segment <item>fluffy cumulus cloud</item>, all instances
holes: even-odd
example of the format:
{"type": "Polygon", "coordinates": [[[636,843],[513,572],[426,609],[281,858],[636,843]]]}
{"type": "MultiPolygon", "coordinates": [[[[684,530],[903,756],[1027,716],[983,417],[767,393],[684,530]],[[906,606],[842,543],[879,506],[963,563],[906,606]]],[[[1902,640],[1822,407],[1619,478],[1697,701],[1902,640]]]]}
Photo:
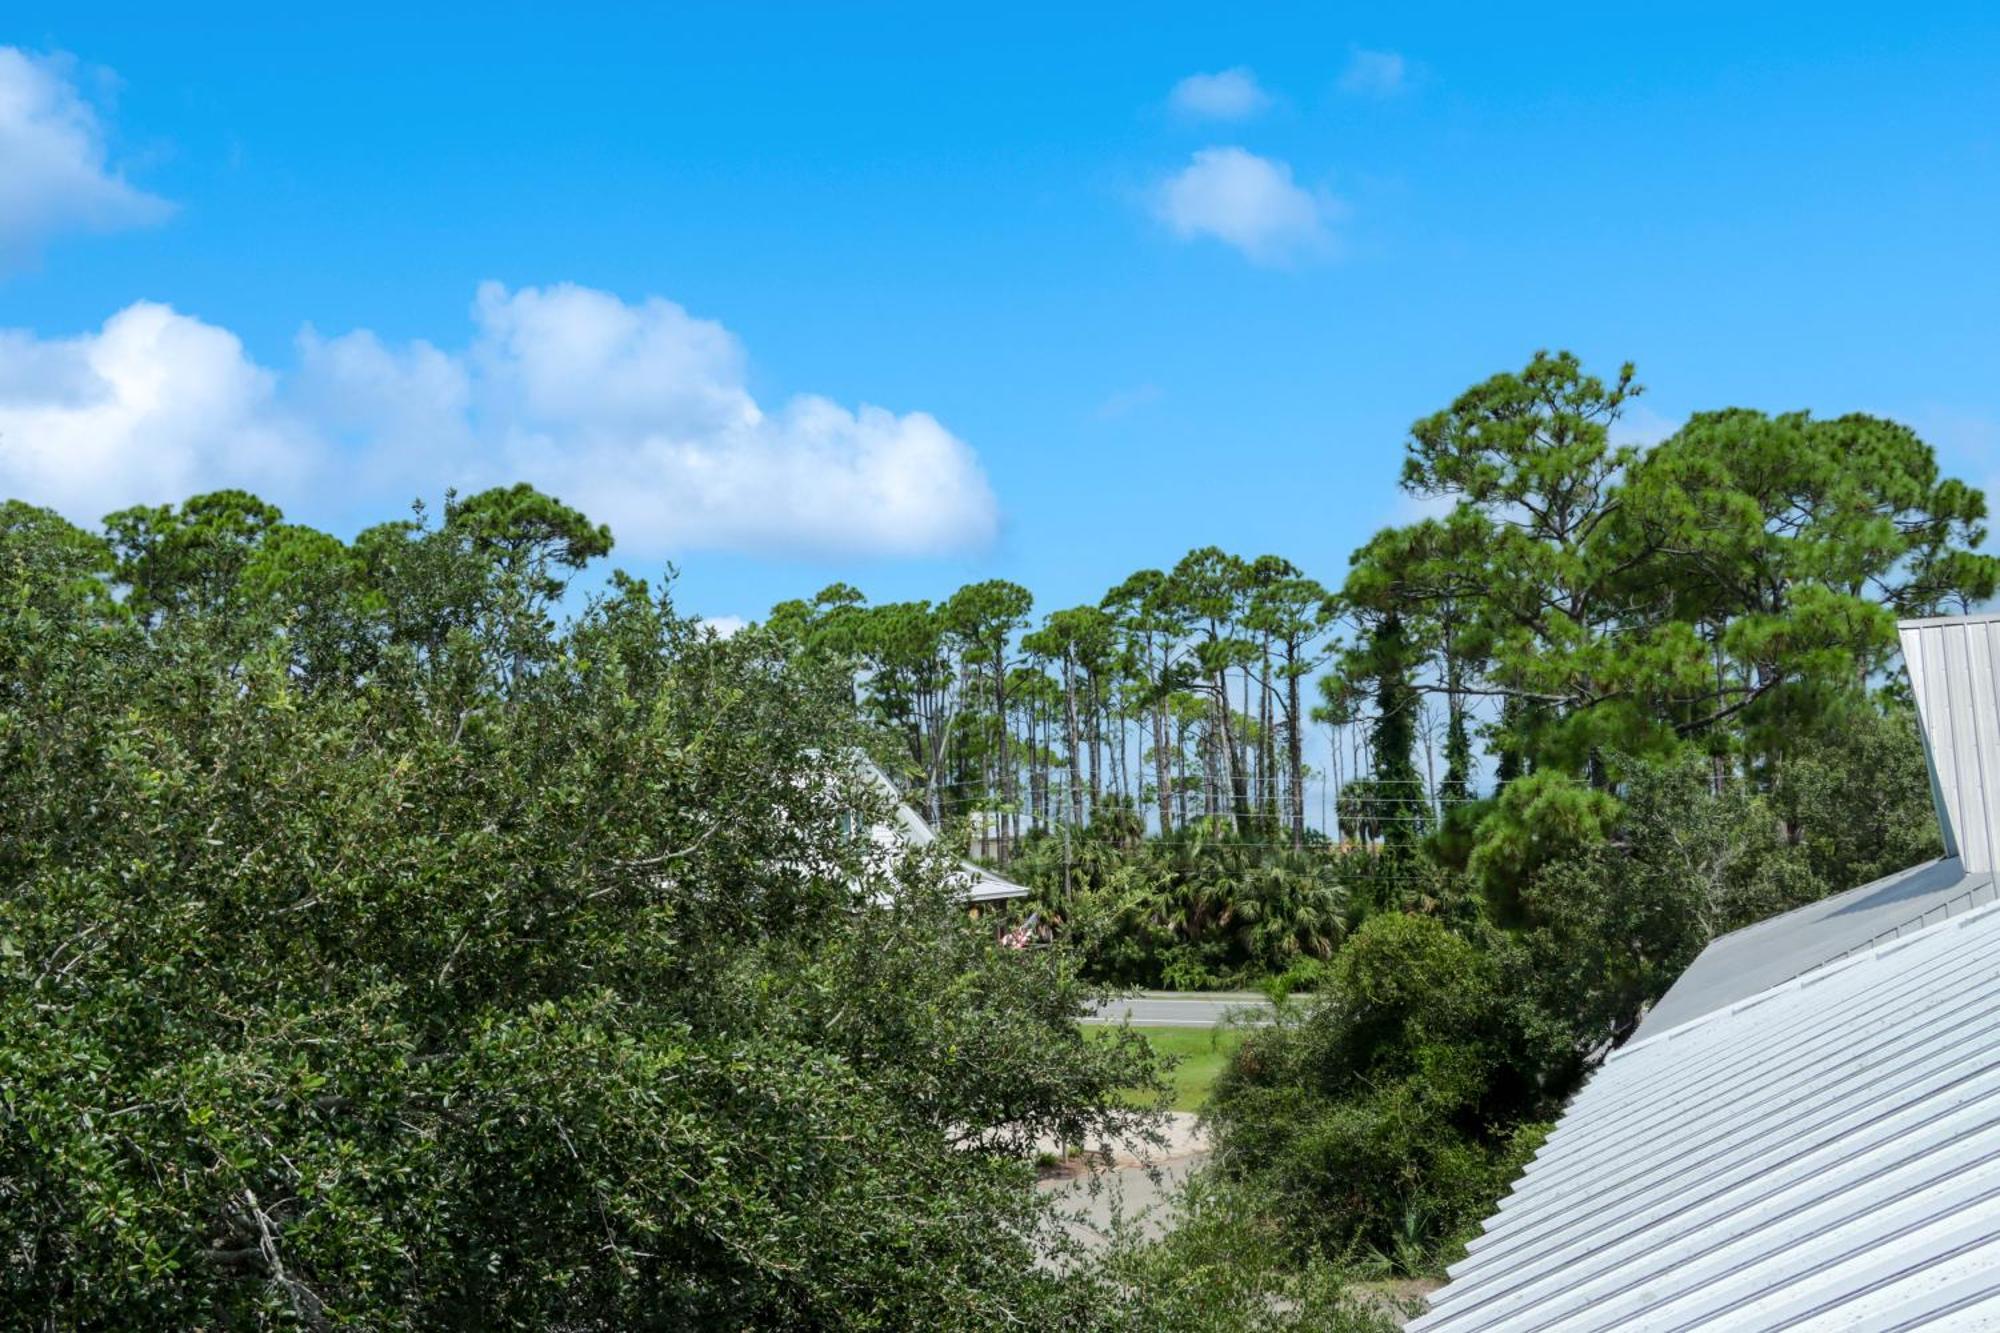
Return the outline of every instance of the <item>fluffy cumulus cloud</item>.
{"type": "Polygon", "coordinates": [[[106,230],[155,222],[171,211],[167,203],[129,184],[109,165],[103,126],[94,108],[76,88],[71,63],[62,57],[39,57],[14,47],[0,46],[0,268],[25,262],[51,234],[70,229],[106,230]]]}
{"type": "Polygon", "coordinates": [[[308,434],[291,421],[277,399],[275,376],[252,362],[234,334],[157,304],[141,301],[120,311],[95,332],[68,339],[43,341],[18,331],[0,331],[0,494],[31,499],[88,521],[124,504],[182,498],[194,491],[221,483],[284,491],[304,479],[314,454],[308,434]]]}
{"type": "Polygon", "coordinates": [[[1308,190],[1296,182],[1289,164],[1255,155],[1240,147],[1211,147],[1196,152],[1188,165],[1159,184],[1154,200],[1155,215],[1177,236],[1185,240],[1212,238],[1235,248],[1253,262],[1266,265],[1282,265],[1328,252],[1332,242],[1331,223],[1340,211],[1337,201],[1323,192],[1308,190]]]}
{"type": "Polygon", "coordinates": [[[246,484],[305,511],[331,497],[393,509],[412,496],[526,479],[609,523],[625,549],[917,555],[979,548],[995,535],[996,503],[973,450],[932,416],[801,395],[766,411],[747,390],[745,352],[727,328],[658,298],[636,303],[574,285],[510,290],[488,283],[476,295],[470,343],[454,351],[421,341],[392,346],[365,329],[329,338],[308,327],[298,338],[298,366],[283,376],[252,363],[229,332],[159,306],[133,305],[93,334],[61,342],[0,333],[0,488],[89,519],[119,504],[177,498],[206,487],[246,484]]]}
{"type": "Polygon", "coordinates": [[[1176,84],[1169,96],[1169,104],[1175,112],[1190,119],[1241,121],[1255,116],[1270,106],[1271,99],[1249,68],[1239,66],[1213,73],[1199,73],[1186,77],[1176,84]]]}
{"type": "Polygon", "coordinates": [[[1403,91],[1407,84],[1408,70],[1404,57],[1397,53],[1354,48],[1351,52],[1348,62],[1340,77],[1340,87],[1344,92],[1365,97],[1391,97],[1403,91]]]}

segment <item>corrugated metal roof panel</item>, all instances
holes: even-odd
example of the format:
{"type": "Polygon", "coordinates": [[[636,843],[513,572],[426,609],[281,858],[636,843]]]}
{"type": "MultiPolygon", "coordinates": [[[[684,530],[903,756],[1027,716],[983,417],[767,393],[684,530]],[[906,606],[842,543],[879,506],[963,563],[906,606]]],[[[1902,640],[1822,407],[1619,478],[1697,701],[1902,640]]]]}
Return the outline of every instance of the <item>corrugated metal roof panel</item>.
{"type": "Polygon", "coordinates": [[[1899,626],[1948,856],[1713,941],[1646,1019],[1634,1040],[1590,1080],[1414,1328],[1432,1333],[1522,1330],[2000,1329],[2000,913],[1994,870],[2000,822],[2000,615],[1909,621],[1899,626]]]}
{"type": "Polygon", "coordinates": [[[1996,832],[2000,830],[2000,681],[1996,681],[1995,665],[2000,662],[2000,616],[1985,615],[1902,621],[1898,633],[1918,710],[1948,855],[1957,855],[1970,871],[1989,871],[1995,868],[1996,832]]]}
{"type": "Polygon", "coordinates": [[[1448,1333],[1493,1330],[1803,1329],[1988,1326],[2000,1311],[2000,969],[2000,905],[1989,905],[1917,931],[1625,1047],[1593,1077],[1415,1329],[1448,1333]]]}
{"type": "Polygon", "coordinates": [[[1714,939],[1645,1018],[1636,1034],[1642,1040],[1864,949],[1868,949],[1996,900],[1994,877],[1990,872],[1969,873],[1955,858],[1920,865],[1714,939]]]}

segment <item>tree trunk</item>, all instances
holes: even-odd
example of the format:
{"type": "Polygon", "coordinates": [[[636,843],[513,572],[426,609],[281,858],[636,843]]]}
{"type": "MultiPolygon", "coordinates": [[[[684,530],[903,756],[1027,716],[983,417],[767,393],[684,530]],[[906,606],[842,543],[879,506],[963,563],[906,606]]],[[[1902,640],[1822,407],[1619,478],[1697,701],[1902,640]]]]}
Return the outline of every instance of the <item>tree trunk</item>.
{"type": "Polygon", "coordinates": [[[1071,825],[1082,826],[1083,820],[1082,781],[1080,747],[1080,735],[1073,659],[1066,652],[1063,659],[1063,672],[1065,699],[1066,746],[1067,755],[1070,819],[1071,825]]]}
{"type": "Polygon", "coordinates": [[[1233,806],[1231,821],[1232,829],[1240,832],[1248,815],[1248,791],[1241,765],[1236,762],[1236,741],[1227,691],[1226,672],[1218,671],[1216,678],[1216,697],[1221,730],[1220,741],[1222,768],[1220,775],[1227,797],[1233,806]]]}
{"type": "Polygon", "coordinates": [[[1090,689],[1089,728],[1089,790],[1091,815],[1095,814],[1102,790],[1100,762],[1103,714],[1103,707],[1100,695],[1100,680],[1094,671],[1089,678],[1090,689]]]}
{"type": "Polygon", "coordinates": [[[1338,798],[1344,784],[1338,723],[1329,726],[1329,753],[1330,761],[1327,780],[1323,785],[1323,830],[1328,832],[1337,846],[1345,842],[1345,829],[1340,825],[1338,817],[1338,798]]]}
{"type": "Polygon", "coordinates": [[[1004,644],[996,651],[994,676],[996,715],[998,728],[997,749],[1000,807],[999,816],[995,823],[1000,832],[997,860],[1003,865],[1007,863],[1009,850],[1007,831],[1014,793],[1014,776],[1009,762],[1008,735],[1009,730],[1006,704],[1004,644]]]}
{"type": "Polygon", "coordinates": [[[1165,697],[1166,672],[1163,664],[1160,683],[1161,696],[1153,711],[1155,765],[1161,836],[1168,836],[1173,830],[1172,806],[1173,786],[1171,780],[1167,742],[1167,701],[1165,697]]]}
{"type": "Polygon", "coordinates": [[[1131,790],[1135,810],[1140,805],[1136,781],[1130,773],[1128,747],[1131,728],[1130,720],[1113,714],[1112,704],[1106,703],[1100,715],[1106,724],[1114,729],[1107,747],[1106,757],[1112,784],[1121,796],[1131,790]]]}
{"type": "Polygon", "coordinates": [[[1286,645],[1287,695],[1288,724],[1287,757],[1292,822],[1292,843],[1295,850],[1302,848],[1304,840],[1306,812],[1303,784],[1303,740],[1301,682],[1296,667],[1296,642],[1288,641],[1286,645]]]}
{"type": "Polygon", "coordinates": [[[1271,658],[1269,636],[1262,639],[1262,671],[1258,683],[1259,717],[1256,800],[1258,818],[1257,827],[1274,841],[1281,826],[1279,815],[1281,797],[1275,759],[1275,713],[1271,683],[1271,658]]]}
{"type": "Polygon", "coordinates": [[[1218,815],[1226,799],[1222,790],[1226,761],[1223,755],[1218,724],[1212,718],[1210,724],[1202,731],[1204,818],[1213,821],[1218,815]]]}
{"type": "MultiPolygon", "coordinates": [[[[1030,832],[1039,827],[1042,774],[1040,760],[1038,732],[1039,711],[1031,696],[1023,712],[1023,740],[1027,773],[1027,791],[1025,797],[1025,825],[1030,832]]],[[[1018,839],[1021,830],[1018,824],[1015,831],[1018,839]]]]}
{"type": "Polygon", "coordinates": [[[1423,707],[1421,715],[1422,732],[1424,744],[1426,791],[1434,826],[1439,810],[1435,762],[1435,748],[1434,744],[1435,720],[1434,712],[1427,702],[1423,707]]]}
{"type": "MultiPolygon", "coordinates": [[[[1176,748],[1173,753],[1173,765],[1176,784],[1173,788],[1173,806],[1179,825],[1184,828],[1192,824],[1194,817],[1191,807],[1188,773],[1188,757],[1184,748],[1176,748]]],[[[1188,741],[1185,728],[1181,727],[1173,733],[1178,747],[1185,747],[1188,741]]]]}

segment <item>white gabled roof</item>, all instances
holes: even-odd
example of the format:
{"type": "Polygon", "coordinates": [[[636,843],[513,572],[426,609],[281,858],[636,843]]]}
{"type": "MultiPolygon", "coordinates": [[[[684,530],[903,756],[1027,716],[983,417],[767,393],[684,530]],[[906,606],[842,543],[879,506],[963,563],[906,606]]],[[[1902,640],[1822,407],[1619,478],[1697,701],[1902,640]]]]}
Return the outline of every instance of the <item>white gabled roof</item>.
{"type": "Polygon", "coordinates": [[[1414,1329],[1437,1333],[1501,1330],[1867,1329],[2000,1327],[2000,905],[1988,905],[1806,975],[1617,1051],[1574,1100],[1562,1121],[1414,1329]]]}
{"type": "MultiPolygon", "coordinates": [[[[893,825],[879,825],[870,829],[870,834],[879,844],[925,848],[937,842],[937,834],[903,796],[893,780],[865,754],[856,751],[855,762],[864,779],[875,786],[894,804],[893,825]]],[[[976,903],[1022,898],[1030,895],[1031,890],[961,857],[961,873],[955,877],[965,901],[976,903]]]]}

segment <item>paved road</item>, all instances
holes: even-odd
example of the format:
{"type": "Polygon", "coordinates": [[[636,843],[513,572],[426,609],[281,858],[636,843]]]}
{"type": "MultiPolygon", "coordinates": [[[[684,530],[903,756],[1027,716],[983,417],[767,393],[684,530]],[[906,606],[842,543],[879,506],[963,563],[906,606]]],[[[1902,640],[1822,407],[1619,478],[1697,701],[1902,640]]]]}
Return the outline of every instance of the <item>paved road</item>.
{"type": "Polygon", "coordinates": [[[1109,1001],[1097,1010],[1096,1021],[1112,1023],[1128,1020],[1134,1027],[1165,1026],[1212,1027],[1225,1022],[1234,1014],[1260,1015],[1269,1010],[1269,1000],[1258,992],[1240,992],[1192,994],[1163,992],[1141,992],[1132,996],[1109,1001]]]}

